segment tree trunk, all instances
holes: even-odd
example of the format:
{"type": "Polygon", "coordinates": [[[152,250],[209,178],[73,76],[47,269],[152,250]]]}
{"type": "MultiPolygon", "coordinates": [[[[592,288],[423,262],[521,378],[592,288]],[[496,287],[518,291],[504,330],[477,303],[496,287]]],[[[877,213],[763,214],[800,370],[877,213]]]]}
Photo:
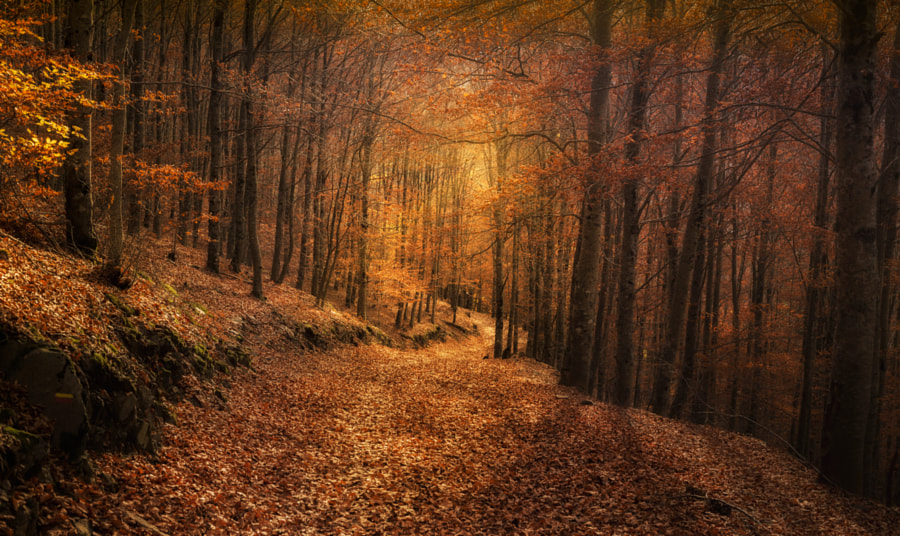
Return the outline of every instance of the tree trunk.
{"type": "Polygon", "coordinates": [[[215,0],[210,39],[210,94],[208,108],[209,164],[208,182],[212,187],[208,190],[209,200],[208,241],[206,267],[209,272],[219,273],[220,241],[220,226],[219,221],[221,192],[217,186],[221,179],[222,157],[221,111],[222,93],[220,73],[224,53],[223,44],[224,19],[226,7],[226,0],[215,0]]]}
{"type": "Polygon", "coordinates": [[[244,94],[242,104],[242,114],[245,119],[245,129],[244,133],[246,164],[245,170],[246,182],[245,197],[250,258],[253,275],[253,280],[251,294],[258,299],[263,299],[262,264],[258,233],[257,164],[257,157],[255,119],[253,96],[250,81],[255,60],[254,18],[257,0],[246,0],[245,5],[244,32],[244,50],[243,74],[245,82],[244,94]]]}
{"type": "Polygon", "coordinates": [[[278,283],[278,279],[282,271],[282,261],[286,223],[292,208],[287,206],[289,187],[289,171],[293,166],[294,156],[291,149],[291,127],[286,125],[282,127],[282,136],[280,148],[281,152],[281,159],[276,199],[275,229],[272,261],[270,271],[270,278],[273,282],[278,283]]]}
{"type": "MultiPolygon", "coordinates": [[[[599,182],[592,182],[586,186],[583,200],[578,242],[580,246],[572,271],[570,305],[568,320],[568,337],[565,343],[561,380],[564,385],[573,386],[586,393],[590,388],[591,360],[597,313],[597,292],[602,234],[602,199],[599,182]]],[[[588,113],[588,158],[597,158],[607,141],[608,134],[609,94],[611,82],[611,62],[606,58],[601,58],[602,62],[597,68],[591,83],[590,107],[588,113]]],[[[593,44],[605,51],[611,46],[611,40],[614,2],[607,0],[594,0],[591,22],[593,44]]]]}
{"type": "Polygon", "coordinates": [[[128,74],[126,58],[128,45],[131,40],[131,29],[136,0],[123,0],[121,7],[121,25],[117,39],[113,62],[120,66],[120,77],[114,84],[113,112],[111,137],[109,178],[112,199],[109,218],[109,245],[107,265],[120,268],[122,261],[124,242],[124,223],[123,219],[124,203],[124,194],[122,165],[127,127],[127,107],[124,101],[128,74]]]}
{"type": "MultiPolygon", "coordinates": [[[[90,257],[94,255],[98,242],[93,223],[92,173],[91,169],[92,149],[92,112],[89,106],[80,103],[69,113],[68,122],[77,132],[68,139],[68,152],[62,168],[64,187],[67,244],[78,252],[90,257]]],[[[91,60],[93,19],[93,0],[70,0],[65,41],[66,48],[72,50],[75,58],[84,64],[91,60]]],[[[92,98],[92,81],[88,79],[80,79],[74,83],[74,90],[88,100],[92,98]]]]}
{"type": "Polygon", "coordinates": [[[876,171],[874,163],[874,83],[878,34],[875,3],[868,0],[846,0],[839,2],[841,17],[840,54],[837,67],[838,82],[836,140],[836,262],[837,314],[830,393],[831,397],[823,426],[823,451],[822,470],[825,477],[853,493],[862,493],[865,481],[864,462],[866,447],[866,431],[870,405],[873,359],[877,346],[875,338],[879,284],[876,243],[876,171]]]}
{"type": "Polygon", "coordinates": [[[361,154],[361,179],[360,220],[360,235],[358,240],[357,279],[358,292],[357,305],[357,316],[363,320],[367,320],[368,310],[367,294],[368,290],[368,259],[369,255],[368,248],[369,216],[369,185],[371,174],[371,156],[373,140],[370,135],[362,141],[361,154]]]}
{"type": "Polygon", "coordinates": [[[700,230],[691,279],[685,326],[685,337],[681,372],[678,379],[670,413],[673,418],[684,418],[684,414],[692,393],[696,387],[698,341],[702,293],[704,280],[705,246],[706,236],[708,231],[705,227],[700,230]]]}
{"type": "Polygon", "coordinates": [[[651,404],[653,412],[662,415],[668,415],[670,402],[670,392],[676,377],[676,357],[684,332],[684,324],[689,295],[691,277],[703,228],[706,224],[708,207],[708,192],[712,178],[716,149],[716,125],[714,119],[720,96],[720,78],[731,33],[731,12],[732,0],[721,0],[716,11],[717,15],[714,44],[713,58],[707,80],[704,116],[701,127],[702,137],[700,158],[696,176],[693,195],[682,246],[669,299],[664,341],[660,353],[660,359],[655,373],[651,404]]]}
{"type": "Polygon", "coordinates": [[[877,338],[877,347],[873,372],[872,398],[868,421],[866,442],[869,447],[865,462],[865,474],[872,475],[866,494],[873,497],[878,490],[876,479],[883,473],[879,458],[880,448],[881,414],[892,331],[891,326],[894,290],[891,264],[894,259],[897,239],[898,197],[900,188],[900,92],[900,22],[896,25],[891,62],[891,80],[887,85],[884,143],[878,188],[877,211],[877,235],[876,239],[878,268],[881,275],[881,285],[878,309],[877,338]]]}
{"type": "MultiPolygon", "coordinates": [[[[144,64],[145,60],[144,25],[144,0],[137,0],[134,18],[135,35],[132,43],[131,66],[131,84],[128,125],[131,136],[131,151],[135,159],[143,159],[144,143],[144,126],[146,105],[144,101],[144,64]]],[[[134,235],[139,232],[142,219],[142,212],[147,210],[144,201],[140,200],[136,187],[126,188],[127,214],[126,226],[128,235],[134,235]]]]}
{"type": "MultiPolygon", "coordinates": [[[[634,314],[636,295],[636,269],[640,228],[639,197],[639,178],[632,172],[625,180],[623,188],[622,230],[616,330],[617,336],[615,402],[622,406],[632,406],[635,370],[633,343],[634,329],[634,314]]],[[[646,119],[646,111],[651,92],[649,79],[653,52],[651,44],[638,53],[638,66],[633,86],[629,116],[629,137],[625,149],[626,163],[636,167],[639,163],[643,142],[646,119]]],[[[647,28],[651,38],[662,14],[665,3],[660,0],[647,0],[647,28]]]]}
{"type": "MultiPolygon", "coordinates": [[[[834,134],[833,121],[827,111],[833,109],[834,86],[827,66],[823,70],[822,99],[823,103],[828,103],[820,120],[819,142],[823,151],[819,158],[814,215],[815,235],[809,262],[802,346],[802,378],[800,388],[800,403],[795,444],[799,454],[809,460],[813,459],[812,438],[812,409],[815,365],[822,348],[824,333],[823,311],[826,291],[825,272],[827,261],[826,235],[828,226],[828,195],[831,172],[830,156],[834,134]]],[[[829,65],[829,57],[826,48],[822,64],[829,65]]]]}
{"type": "Polygon", "coordinates": [[[314,140],[310,138],[308,141],[306,157],[302,176],[303,188],[302,219],[301,218],[298,258],[297,278],[295,284],[295,288],[302,290],[307,274],[309,265],[312,216],[312,206],[313,166],[314,148],[318,145],[314,144],[314,140]]]}

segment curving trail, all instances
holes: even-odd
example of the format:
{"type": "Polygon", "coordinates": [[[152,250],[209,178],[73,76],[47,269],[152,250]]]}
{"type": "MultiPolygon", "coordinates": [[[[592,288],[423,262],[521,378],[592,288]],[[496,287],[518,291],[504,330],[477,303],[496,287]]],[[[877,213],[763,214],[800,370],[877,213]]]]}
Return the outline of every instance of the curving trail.
{"type": "Polygon", "coordinates": [[[814,483],[814,474],[757,441],[672,423],[638,411],[625,411],[603,405],[579,405],[580,399],[558,387],[551,369],[528,360],[485,361],[481,344],[451,342],[416,351],[367,346],[341,348],[325,353],[295,353],[273,338],[256,359],[256,372],[240,371],[222,401],[193,385],[186,395],[203,401],[201,408],[184,402],[179,408],[180,426],[166,426],[167,437],[156,462],[140,457],[103,456],[99,470],[117,477],[120,492],[104,497],[113,516],[94,525],[97,534],[589,534],[875,534],[883,528],[857,524],[858,509],[814,483]]]}

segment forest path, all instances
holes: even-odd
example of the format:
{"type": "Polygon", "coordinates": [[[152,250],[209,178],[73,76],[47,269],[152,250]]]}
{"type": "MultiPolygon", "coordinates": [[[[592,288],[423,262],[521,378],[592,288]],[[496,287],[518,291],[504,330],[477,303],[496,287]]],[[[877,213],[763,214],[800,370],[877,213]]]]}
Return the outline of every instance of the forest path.
{"type": "MultiPolygon", "coordinates": [[[[484,344],[474,339],[468,342],[450,342],[419,350],[399,350],[375,346],[343,347],[323,353],[294,354],[269,343],[255,361],[256,371],[238,372],[224,403],[211,396],[199,408],[185,402],[179,408],[180,426],[169,426],[156,463],[143,457],[103,456],[98,467],[119,480],[120,492],[107,497],[111,508],[129,513],[126,519],[143,519],[126,527],[96,527],[101,535],[123,530],[140,534],[188,534],[805,534],[829,533],[870,534],[852,521],[853,507],[836,505],[831,494],[816,486],[812,474],[760,442],[664,421],[648,414],[600,405],[581,405],[579,398],[557,386],[551,369],[528,360],[483,360],[484,344]]],[[[185,397],[200,396],[199,385],[185,397]]]]}

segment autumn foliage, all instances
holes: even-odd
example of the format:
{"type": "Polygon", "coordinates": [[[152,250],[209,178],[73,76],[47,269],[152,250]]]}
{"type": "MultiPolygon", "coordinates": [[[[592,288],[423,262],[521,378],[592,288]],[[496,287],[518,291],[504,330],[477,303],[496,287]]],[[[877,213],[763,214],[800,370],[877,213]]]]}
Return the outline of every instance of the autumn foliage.
{"type": "Polygon", "coordinates": [[[131,502],[101,525],[109,533],[135,526],[168,532],[377,531],[477,527],[485,533],[531,532],[728,533],[879,532],[888,518],[857,518],[810,481],[815,478],[741,433],[820,469],[822,481],[891,505],[900,495],[900,359],[897,350],[897,241],[900,181],[900,11],[896,2],[863,0],[475,1],[346,0],[289,2],[205,0],[177,3],[34,0],[0,7],[0,247],[7,251],[0,291],[2,324],[71,353],[127,351],[106,329],[121,311],[94,286],[110,284],[150,322],[181,332],[187,347],[213,339],[246,342],[262,359],[260,369],[233,379],[231,396],[209,397],[207,383],[185,380],[184,427],[168,426],[160,464],[108,454],[100,463],[123,487],[84,484],[83,514],[114,497],[131,502]],[[414,346],[452,334],[471,338],[422,352],[365,347],[299,356],[293,346],[278,352],[284,330],[317,339],[340,324],[353,342],[388,339],[414,346]],[[766,464],[818,498],[780,509],[771,503],[787,496],[758,469],[766,464]],[[736,472],[711,460],[728,449],[768,460],[736,472]],[[134,489],[152,488],[152,506],[142,505],[134,489]],[[831,507],[844,513],[831,526],[822,516],[831,507]],[[693,424],[671,424],[644,412],[693,424]],[[196,293],[197,309],[180,294],[196,293]],[[63,261],[63,250],[85,259],[63,261]],[[599,405],[577,406],[583,396],[599,405]]]}

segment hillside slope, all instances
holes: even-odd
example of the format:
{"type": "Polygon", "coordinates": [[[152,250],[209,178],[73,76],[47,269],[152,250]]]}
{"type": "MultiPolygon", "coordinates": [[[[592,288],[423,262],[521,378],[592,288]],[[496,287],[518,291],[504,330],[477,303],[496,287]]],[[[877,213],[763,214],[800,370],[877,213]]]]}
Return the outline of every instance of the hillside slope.
{"type": "Polygon", "coordinates": [[[817,483],[814,472],[756,440],[661,419],[651,414],[603,405],[583,405],[580,398],[558,387],[552,370],[529,360],[484,361],[482,344],[451,342],[416,351],[372,346],[338,347],[329,351],[300,354],[278,346],[275,338],[261,341],[255,372],[240,372],[223,399],[197,407],[179,406],[180,426],[166,426],[166,441],[156,460],[105,455],[97,466],[115,486],[93,501],[77,503],[104,535],[125,528],[141,533],[138,518],[166,534],[730,534],[894,534],[900,513],[846,497],[817,483]]]}
{"type": "MultiPolygon", "coordinates": [[[[164,415],[156,415],[153,441],[143,450],[126,438],[116,443],[92,443],[87,455],[70,460],[53,448],[39,460],[24,459],[22,444],[50,440],[51,424],[18,393],[8,389],[2,398],[4,483],[0,490],[0,517],[8,534],[172,534],[895,534],[900,514],[820,485],[813,471],[757,440],[663,419],[645,412],[589,403],[557,384],[553,369],[526,359],[484,360],[486,343],[478,336],[420,348],[393,348],[372,343],[389,340],[380,331],[332,309],[315,309],[306,295],[289,288],[268,288],[266,302],[248,297],[248,283],[236,276],[213,276],[198,269],[199,258],[188,252],[175,263],[165,260],[163,251],[150,250],[133,286],[125,291],[105,285],[91,264],[29,247],[0,233],[0,248],[8,258],[0,262],[0,291],[4,328],[53,345],[77,363],[96,354],[111,357],[131,389],[149,388],[164,415]],[[117,328],[123,319],[181,340],[185,364],[177,381],[162,373],[151,358],[131,351],[117,328]],[[222,361],[238,349],[252,357],[252,367],[234,367],[222,361]],[[210,370],[195,362],[206,347],[210,370]]],[[[120,412],[128,397],[107,396],[112,409],[120,412]]],[[[470,320],[487,324],[486,319],[474,314],[470,320]]]]}

